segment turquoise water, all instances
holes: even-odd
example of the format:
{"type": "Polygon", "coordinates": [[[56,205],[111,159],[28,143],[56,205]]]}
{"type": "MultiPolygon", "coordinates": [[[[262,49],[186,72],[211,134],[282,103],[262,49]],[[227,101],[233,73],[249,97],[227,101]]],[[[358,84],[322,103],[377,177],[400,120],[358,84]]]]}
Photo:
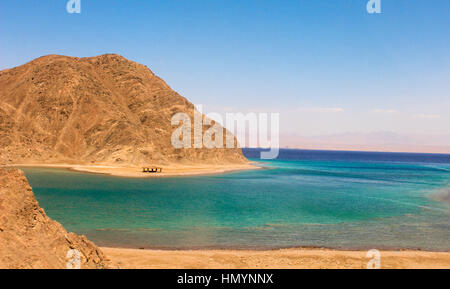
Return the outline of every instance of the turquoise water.
{"type": "MultiPolygon", "coordinates": [[[[414,248],[450,251],[450,156],[425,159],[404,156],[368,155],[357,153],[342,155],[330,152],[323,153],[302,151],[285,151],[278,160],[260,162],[267,169],[210,176],[146,179],[119,178],[74,172],[60,169],[23,168],[39,202],[49,216],[63,224],[66,229],[86,236],[99,245],[142,248],[271,248],[301,246],[316,246],[338,248],[414,248]]],[[[248,151],[247,155],[251,157],[256,152],[248,151]]]]}

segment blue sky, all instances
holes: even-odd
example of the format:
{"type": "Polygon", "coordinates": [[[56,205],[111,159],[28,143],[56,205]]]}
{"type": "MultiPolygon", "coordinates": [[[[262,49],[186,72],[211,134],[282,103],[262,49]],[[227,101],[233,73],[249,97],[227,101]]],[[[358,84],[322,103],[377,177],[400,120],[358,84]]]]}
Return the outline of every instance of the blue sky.
{"type": "Polygon", "coordinates": [[[0,0],[0,69],[15,67],[45,54],[60,54],[82,57],[110,53],[117,53],[148,66],[174,89],[196,104],[202,104],[211,110],[266,111],[281,112],[282,131],[302,135],[314,135],[355,132],[391,131],[404,134],[449,134],[450,88],[450,0],[381,0],[383,14],[371,15],[366,12],[366,0],[157,0],[127,1],[81,0],[82,14],[68,14],[65,8],[67,0],[13,1],[0,0]]]}

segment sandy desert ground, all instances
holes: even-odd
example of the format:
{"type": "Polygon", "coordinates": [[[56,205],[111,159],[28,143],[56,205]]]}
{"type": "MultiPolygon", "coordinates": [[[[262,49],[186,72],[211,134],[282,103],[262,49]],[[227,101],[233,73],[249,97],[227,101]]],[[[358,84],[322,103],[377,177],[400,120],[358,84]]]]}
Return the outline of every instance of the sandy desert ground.
{"type": "MultiPolygon", "coordinates": [[[[121,268],[154,269],[281,269],[366,269],[370,258],[366,257],[367,251],[342,251],[323,249],[286,249],[262,251],[236,250],[195,250],[191,251],[183,250],[178,251],[102,248],[103,252],[116,264],[121,268]]],[[[382,269],[450,269],[450,252],[401,251],[381,251],[380,265],[382,269]]]]}

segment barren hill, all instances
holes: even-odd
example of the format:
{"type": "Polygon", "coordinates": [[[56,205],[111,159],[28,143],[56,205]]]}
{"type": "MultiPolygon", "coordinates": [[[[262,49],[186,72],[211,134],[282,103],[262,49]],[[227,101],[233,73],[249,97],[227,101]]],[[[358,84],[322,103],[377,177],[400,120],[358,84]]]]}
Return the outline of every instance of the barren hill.
{"type": "Polygon", "coordinates": [[[58,222],[51,220],[39,206],[35,198],[31,188],[22,172],[16,169],[0,169],[0,268],[67,268],[67,262],[76,255],[69,256],[68,252],[73,249],[78,250],[82,268],[108,268],[112,265],[99,248],[82,236],[67,232],[58,222]]]}
{"type": "Polygon", "coordinates": [[[88,164],[138,165],[156,163],[160,164],[179,163],[242,163],[247,162],[240,149],[175,149],[171,144],[171,136],[174,129],[171,124],[171,117],[178,112],[186,112],[192,117],[195,107],[186,99],[174,91],[161,79],[145,66],[126,59],[118,55],[110,54],[88,58],[81,58],[53,55],[41,57],[21,66],[0,72],[0,164],[55,164],[59,163],[88,164]]]}

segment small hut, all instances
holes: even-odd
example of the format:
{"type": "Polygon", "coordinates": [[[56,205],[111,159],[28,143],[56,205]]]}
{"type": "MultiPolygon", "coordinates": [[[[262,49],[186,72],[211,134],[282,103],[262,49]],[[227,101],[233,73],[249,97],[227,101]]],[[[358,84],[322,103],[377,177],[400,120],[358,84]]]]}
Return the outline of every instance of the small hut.
{"type": "Polygon", "coordinates": [[[160,167],[143,167],[143,168],[142,172],[145,173],[162,173],[162,168],[160,167]]]}

